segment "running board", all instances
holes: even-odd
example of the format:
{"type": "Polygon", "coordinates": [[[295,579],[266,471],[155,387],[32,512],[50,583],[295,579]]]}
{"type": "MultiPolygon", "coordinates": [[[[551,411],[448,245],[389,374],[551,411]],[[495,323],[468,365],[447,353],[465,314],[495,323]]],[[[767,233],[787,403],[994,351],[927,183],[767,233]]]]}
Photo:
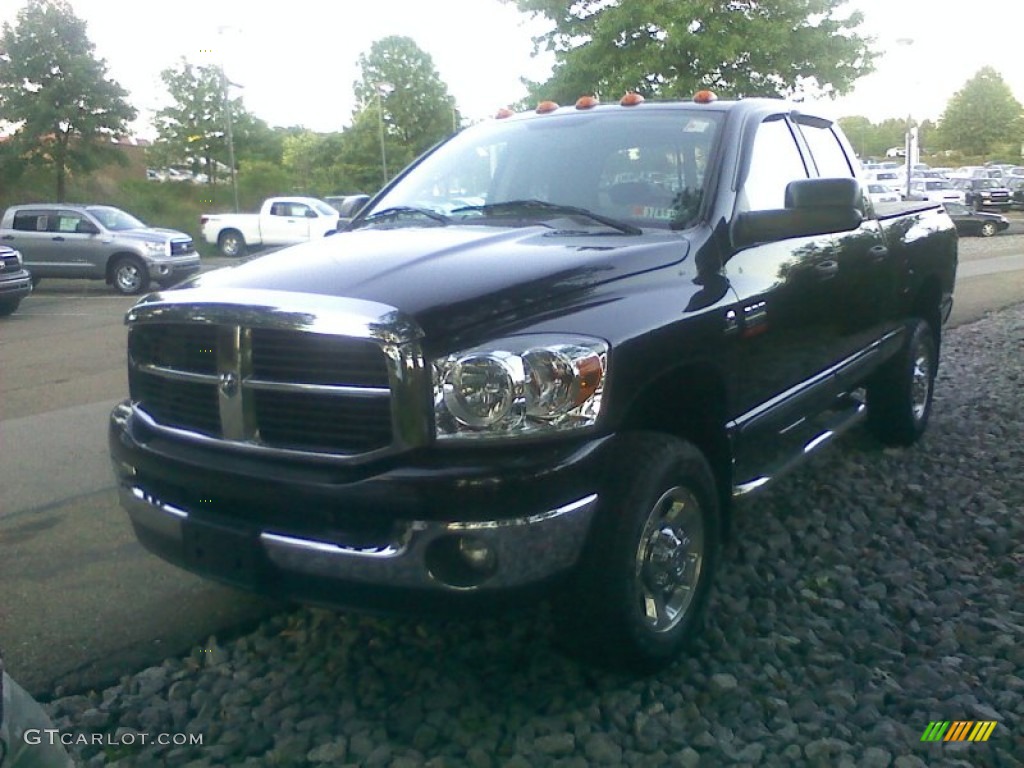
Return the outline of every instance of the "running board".
{"type": "Polygon", "coordinates": [[[867,408],[863,401],[854,395],[848,394],[841,397],[836,405],[837,411],[828,415],[819,433],[805,443],[802,449],[770,467],[768,472],[748,481],[733,486],[732,495],[734,499],[742,499],[764,489],[789,472],[802,464],[809,458],[834,440],[862,422],[867,414],[867,408]]]}

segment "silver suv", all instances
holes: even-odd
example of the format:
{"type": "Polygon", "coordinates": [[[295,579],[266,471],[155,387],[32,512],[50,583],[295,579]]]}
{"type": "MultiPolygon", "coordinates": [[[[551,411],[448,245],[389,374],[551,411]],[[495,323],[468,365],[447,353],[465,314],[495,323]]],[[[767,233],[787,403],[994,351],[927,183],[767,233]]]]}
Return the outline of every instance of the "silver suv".
{"type": "Polygon", "coordinates": [[[166,287],[200,270],[200,258],[190,236],[178,231],[150,227],[122,210],[106,205],[32,204],[9,207],[0,221],[0,243],[18,249],[35,282],[43,278],[72,278],[103,279],[122,294],[137,294],[145,291],[152,282],[166,287]]]}

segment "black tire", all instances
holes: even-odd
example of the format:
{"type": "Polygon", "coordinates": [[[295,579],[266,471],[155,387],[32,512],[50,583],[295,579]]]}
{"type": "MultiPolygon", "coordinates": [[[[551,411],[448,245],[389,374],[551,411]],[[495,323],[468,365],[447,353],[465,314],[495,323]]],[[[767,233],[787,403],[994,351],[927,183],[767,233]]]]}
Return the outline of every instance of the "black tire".
{"type": "Polygon", "coordinates": [[[223,256],[234,258],[238,258],[243,257],[246,253],[246,243],[243,235],[239,231],[232,229],[222,231],[218,238],[218,248],[223,256]]]}
{"type": "Polygon", "coordinates": [[[116,291],[123,295],[136,295],[146,291],[150,283],[150,279],[147,267],[140,259],[134,256],[121,256],[114,261],[111,267],[111,283],[116,291]]]}
{"type": "Polygon", "coordinates": [[[14,313],[20,304],[21,300],[20,298],[16,299],[12,299],[0,300],[0,317],[5,317],[14,313]]]}
{"type": "Polygon", "coordinates": [[[909,324],[907,341],[900,353],[886,363],[867,383],[868,427],[877,439],[884,444],[894,446],[907,446],[916,442],[925,432],[932,408],[934,384],[938,363],[938,351],[937,334],[926,321],[918,319],[909,324]]]}
{"type": "Polygon", "coordinates": [[[991,221],[988,221],[983,223],[979,233],[983,237],[990,237],[995,235],[998,230],[996,223],[991,221]]]}
{"type": "Polygon", "coordinates": [[[566,652],[604,666],[644,673],[655,671],[676,659],[700,628],[719,552],[719,513],[714,476],[704,456],[694,445],[670,436],[654,433],[637,433],[622,438],[614,465],[608,468],[586,549],[554,616],[566,652]]]}

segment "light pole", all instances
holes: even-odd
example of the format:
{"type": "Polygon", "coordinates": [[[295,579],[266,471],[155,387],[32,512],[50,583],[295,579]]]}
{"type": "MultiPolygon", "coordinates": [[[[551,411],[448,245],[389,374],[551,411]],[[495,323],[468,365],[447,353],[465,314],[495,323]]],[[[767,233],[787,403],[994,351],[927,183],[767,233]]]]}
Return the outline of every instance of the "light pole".
{"type": "MultiPolygon", "coordinates": [[[[227,143],[229,166],[229,172],[232,186],[234,210],[237,214],[239,210],[239,202],[233,140],[233,130],[228,90],[229,82],[225,73],[223,48],[221,54],[220,76],[225,127],[225,132],[227,143]]],[[[218,26],[218,33],[221,37],[225,31],[234,28],[227,26],[218,26]]]]}
{"type": "MultiPolygon", "coordinates": [[[[908,111],[905,128],[904,154],[905,158],[905,178],[904,199],[909,199],[913,166],[916,162],[918,153],[917,134],[917,128],[913,125],[912,114],[908,111]]],[[[909,48],[914,45],[915,39],[904,37],[896,40],[896,44],[909,48]]]]}
{"type": "Polygon", "coordinates": [[[384,179],[382,186],[387,186],[387,153],[384,149],[384,109],[381,103],[381,85],[374,85],[374,92],[377,96],[377,126],[381,141],[381,169],[384,179]]]}

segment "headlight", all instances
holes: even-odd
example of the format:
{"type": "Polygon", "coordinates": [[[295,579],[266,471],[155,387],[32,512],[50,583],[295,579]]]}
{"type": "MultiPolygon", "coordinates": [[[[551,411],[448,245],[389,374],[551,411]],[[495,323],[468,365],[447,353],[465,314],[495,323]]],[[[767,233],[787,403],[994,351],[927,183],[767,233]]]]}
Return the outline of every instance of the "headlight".
{"type": "Polygon", "coordinates": [[[14,250],[14,255],[20,268],[23,264],[23,259],[22,255],[19,250],[14,250]]]}
{"type": "Polygon", "coordinates": [[[607,364],[608,344],[598,338],[533,335],[505,339],[435,360],[433,366],[435,424],[438,438],[493,438],[536,435],[593,426],[599,414],[607,364]]]}
{"type": "Polygon", "coordinates": [[[170,250],[168,242],[145,242],[144,245],[148,252],[152,255],[156,256],[165,255],[169,255],[170,250]]]}

